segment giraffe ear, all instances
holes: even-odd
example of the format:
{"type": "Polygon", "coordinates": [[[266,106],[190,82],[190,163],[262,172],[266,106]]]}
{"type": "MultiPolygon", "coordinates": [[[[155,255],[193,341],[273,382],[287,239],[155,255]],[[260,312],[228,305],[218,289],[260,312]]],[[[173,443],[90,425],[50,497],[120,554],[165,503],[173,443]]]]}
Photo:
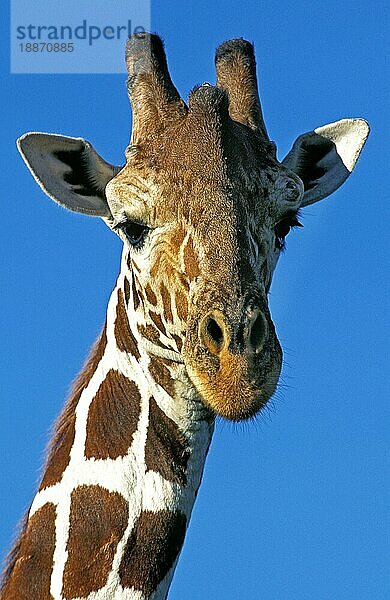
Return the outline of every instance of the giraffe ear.
{"type": "Polygon", "coordinates": [[[281,163],[297,174],[302,180],[304,184],[304,193],[301,205],[302,207],[312,204],[333,193],[348,177],[352,171],[369,134],[369,127],[366,121],[362,119],[344,119],[318,128],[302,135],[296,140],[291,150],[281,163]]]}
{"type": "Polygon", "coordinates": [[[89,142],[81,138],[75,138],[52,134],[38,133],[25,133],[17,142],[17,146],[24,160],[35,179],[45,193],[57,203],[70,210],[95,216],[110,217],[111,213],[105,195],[105,188],[108,182],[120,171],[121,167],[112,166],[101,158],[93,148],[89,142]]]}

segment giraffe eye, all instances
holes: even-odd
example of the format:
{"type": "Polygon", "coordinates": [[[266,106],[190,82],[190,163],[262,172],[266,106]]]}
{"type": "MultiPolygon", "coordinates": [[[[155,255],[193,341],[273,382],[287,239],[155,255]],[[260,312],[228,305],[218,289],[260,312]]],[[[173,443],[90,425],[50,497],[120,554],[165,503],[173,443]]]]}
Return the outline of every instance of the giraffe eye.
{"type": "Polygon", "coordinates": [[[150,229],[144,224],[133,221],[128,221],[122,225],[121,228],[127,239],[132,246],[137,249],[141,248],[150,229]]]}
{"type": "Polygon", "coordinates": [[[285,218],[275,225],[275,248],[282,251],[285,247],[285,239],[288,234],[292,228],[297,227],[302,227],[302,224],[297,220],[297,215],[293,215],[285,218]]]}

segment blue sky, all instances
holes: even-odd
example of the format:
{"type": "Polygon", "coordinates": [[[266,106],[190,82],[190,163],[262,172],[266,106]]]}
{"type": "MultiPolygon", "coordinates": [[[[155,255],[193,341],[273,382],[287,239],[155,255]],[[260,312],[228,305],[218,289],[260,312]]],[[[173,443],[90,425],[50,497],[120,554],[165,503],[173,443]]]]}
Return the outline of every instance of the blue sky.
{"type": "MultiPolygon", "coordinates": [[[[388,399],[388,247],[389,235],[388,160],[388,32],[389,14],[386,2],[269,2],[249,3],[163,0],[152,4],[152,29],[164,37],[172,77],[184,98],[195,83],[214,80],[213,55],[218,43],[241,35],[255,44],[263,110],[271,138],[277,142],[281,159],[299,134],[342,117],[363,116],[371,123],[371,134],[353,175],[332,197],[303,211],[304,229],[292,233],[276,272],[270,296],[270,307],[285,354],[281,390],[258,424],[236,425],[219,423],[212,443],[199,496],[169,598],[199,600],[207,598],[292,600],[381,600],[389,597],[389,582],[386,578],[389,533],[388,510],[388,399]]],[[[86,137],[107,160],[121,165],[130,133],[131,120],[123,75],[9,75],[8,15],[2,19],[1,112],[5,117],[1,135],[3,224],[0,239],[1,282],[0,443],[0,549],[7,551],[16,523],[32,499],[50,426],[62,406],[67,391],[104,320],[106,304],[119,267],[120,245],[100,221],[63,212],[41,193],[16,152],[15,139],[25,131],[46,131],[86,137]]]]}

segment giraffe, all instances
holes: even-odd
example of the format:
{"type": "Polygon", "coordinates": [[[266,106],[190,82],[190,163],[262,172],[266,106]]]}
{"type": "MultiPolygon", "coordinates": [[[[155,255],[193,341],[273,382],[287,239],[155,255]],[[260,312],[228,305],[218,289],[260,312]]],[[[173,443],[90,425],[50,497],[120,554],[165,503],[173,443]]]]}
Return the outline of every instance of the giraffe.
{"type": "Polygon", "coordinates": [[[128,39],[126,50],[129,95],[133,116],[132,133],[124,167],[112,166],[102,159],[85,139],[31,132],[18,139],[18,147],[30,171],[48,196],[69,210],[100,217],[123,241],[122,267],[108,304],[105,326],[81,372],[54,429],[40,485],[3,574],[0,600],[160,600],[166,598],[186,533],[217,416],[233,421],[253,418],[275,392],[282,362],[282,353],[269,312],[267,297],[274,270],[291,228],[300,226],[298,210],[335,192],[351,173],[369,133],[368,124],[362,119],[344,119],[301,135],[283,161],[277,161],[275,144],[270,140],[263,120],[258,91],[253,45],[241,38],[223,43],[216,51],[216,86],[206,83],[193,89],[186,105],[171,81],[161,38],[155,35],[137,34],[128,39]]]}

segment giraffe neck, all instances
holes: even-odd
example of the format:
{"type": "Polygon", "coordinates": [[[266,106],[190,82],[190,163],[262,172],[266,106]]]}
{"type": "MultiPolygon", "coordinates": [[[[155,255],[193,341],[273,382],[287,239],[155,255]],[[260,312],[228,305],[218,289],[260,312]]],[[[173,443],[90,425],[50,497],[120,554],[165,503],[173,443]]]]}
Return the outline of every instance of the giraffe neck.
{"type": "Polygon", "coordinates": [[[21,535],[4,589],[4,598],[28,598],[61,600],[78,599],[162,599],[166,597],[182,545],[201,477],[213,430],[213,421],[201,403],[187,377],[184,365],[177,359],[178,355],[161,349],[152,354],[154,344],[142,341],[136,319],[128,318],[127,304],[133,305],[132,291],[122,272],[109,302],[105,329],[92,352],[58,423],[40,488],[31,506],[26,527],[21,535]],[[40,538],[44,540],[45,548],[39,545],[40,538]]]}

